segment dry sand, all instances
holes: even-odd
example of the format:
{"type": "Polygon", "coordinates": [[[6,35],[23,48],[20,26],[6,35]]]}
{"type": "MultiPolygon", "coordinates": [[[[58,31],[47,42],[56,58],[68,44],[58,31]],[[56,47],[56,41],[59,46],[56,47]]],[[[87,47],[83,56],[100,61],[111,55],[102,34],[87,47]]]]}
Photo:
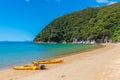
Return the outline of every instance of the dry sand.
{"type": "Polygon", "coordinates": [[[1,71],[0,72],[0,80],[120,80],[120,48],[120,44],[105,44],[106,47],[105,47],[90,51],[81,53],[80,54],[76,54],[60,58],[65,60],[64,61],[64,62],[59,64],[55,64],[47,65],[48,66],[48,70],[42,70],[44,71],[39,70],[35,71],[20,71],[9,69],[1,71]]]}

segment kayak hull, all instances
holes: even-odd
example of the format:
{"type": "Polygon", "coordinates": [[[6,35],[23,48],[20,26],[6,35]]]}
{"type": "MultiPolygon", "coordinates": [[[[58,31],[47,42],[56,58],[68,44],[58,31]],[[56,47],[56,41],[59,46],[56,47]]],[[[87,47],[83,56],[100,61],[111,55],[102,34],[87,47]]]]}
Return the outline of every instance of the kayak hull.
{"type": "Polygon", "coordinates": [[[13,69],[16,70],[38,70],[38,67],[36,66],[14,66],[13,69]]]}
{"type": "Polygon", "coordinates": [[[60,63],[64,61],[62,60],[47,60],[43,61],[37,61],[39,62],[35,61],[31,63],[35,64],[51,64],[60,63]]]}

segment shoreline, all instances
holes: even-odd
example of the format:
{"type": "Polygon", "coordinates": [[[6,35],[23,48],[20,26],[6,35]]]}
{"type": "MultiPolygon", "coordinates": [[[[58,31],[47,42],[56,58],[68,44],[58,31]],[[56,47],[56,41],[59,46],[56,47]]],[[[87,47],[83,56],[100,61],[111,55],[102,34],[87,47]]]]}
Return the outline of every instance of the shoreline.
{"type": "Polygon", "coordinates": [[[90,41],[88,42],[89,41],[77,42],[61,42],[63,43],[59,42],[61,43],[57,42],[43,42],[40,41],[36,42],[32,42],[32,44],[85,44],[90,45],[94,45],[98,44],[98,43],[90,41]]]}
{"type": "MultiPolygon", "coordinates": [[[[45,59],[43,60],[47,60],[56,59],[69,56],[78,54],[90,51],[94,50],[104,47],[106,47],[100,44],[99,45],[97,44],[83,44],[86,45],[91,45],[95,46],[95,47],[88,49],[87,49],[80,51],[75,52],[71,52],[68,54],[64,54],[57,56],[45,59]]],[[[4,68],[0,69],[0,71],[8,70],[12,68],[12,66],[18,66],[27,64],[28,65],[33,65],[31,63],[33,62],[27,62],[29,63],[15,64],[17,65],[8,66],[4,68]]],[[[78,43],[78,45],[79,45],[79,44],[78,43]]]]}
{"type": "MultiPolygon", "coordinates": [[[[44,60],[57,59],[67,57],[74,55],[86,53],[87,52],[96,50],[102,48],[107,47],[104,45],[100,44],[100,45],[92,49],[89,49],[81,51],[68,54],[65,54],[51,58],[47,59],[44,60]]],[[[88,45],[94,45],[92,44],[85,44],[88,45]]]]}
{"type": "MultiPolygon", "coordinates": [[[[39,75],[38,77],[34,75],[42,74],[40,75],[45,74],[47,75],[45,76],[49,76],[47,74],[51,75],[49,74],[52,70],[54,73],[55,69],[60,68],[58,69],[62,69],[59,67],[62,67],[68,65],[73,65],[71,63],[78,61],[76,60],[81,60],[85,58],[90,56],[91,57],[92,56],[99,55],[99,53],[106,51],[108,51],[114,48],[116,44],[105,44],[104,47],[91,50],[86,52],[86,51],[81,53],[80,51],[80,54],[78,53],[73,54],[60,57],[57,57],[57,59],[64,59],[64,62],[60,64],[54,64],[46,65],[50,68],[47,70],[43,71],[39,70],[35,71],[18,71],[10,69],[8,69],[0,71],[0,74],[3,74],[1,75],[0,76],[0,80],[11,80],[9,79],[14,80],[26,80],[26,78],[26,77],[29,78],[27,80],[32,80],[34,79],[29,79],[30,78],[33,77],[37,80],[39,80],[35,78],[37,77],[38,79],[39,75]],[[5,78],[8,77],[8,79],[5,78]],[[21,74],[23,75],[20,75],[21,74]]],[[[42,80],[46,80],[44,78],[42,80]]],[[[41,77],[39,78],[41,79],[41,77]]],[[[67,80],[69,80],[68,78],[67,80]]]]}

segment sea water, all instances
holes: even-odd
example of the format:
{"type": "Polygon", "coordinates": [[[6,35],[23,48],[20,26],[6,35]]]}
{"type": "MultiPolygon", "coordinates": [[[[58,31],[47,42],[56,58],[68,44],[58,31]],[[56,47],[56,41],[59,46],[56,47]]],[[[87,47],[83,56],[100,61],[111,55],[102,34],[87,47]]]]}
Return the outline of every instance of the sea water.
{"type": "Polygon", "coordinates": [[[0,42],[0,69],[8,68],[15,65],[20,65],[32,62],[33,61],[43,60],[51,58],[53,58],[64,55],[68,55],[74,53],[80,52],[93,49],[96,48],[100,47],[97,45],[93,45],[77,44],[33,44],[29,42],[0,42]]]}

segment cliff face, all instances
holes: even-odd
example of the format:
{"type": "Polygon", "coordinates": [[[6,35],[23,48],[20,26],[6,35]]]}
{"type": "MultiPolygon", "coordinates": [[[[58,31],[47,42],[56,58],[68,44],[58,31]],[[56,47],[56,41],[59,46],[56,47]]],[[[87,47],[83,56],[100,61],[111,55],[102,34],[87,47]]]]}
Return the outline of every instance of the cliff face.
{"type": "Polygon", "coordinates": [[[111,5],[102,7],[100,8],[88,8],[84,10],[75,12],[70,14],[65,15],[56,19],[45,27],[36,37],[34,40],[34,42],[39,42],[37,41],[46,42],[72,42],[77,39],[79,41],[88,41],[86,40],[93,41],[93,40],[96,41],[104,42],[107,41],[112,40],[113,42],[120,41],[120,3],[118,3],[111,5]]]}

